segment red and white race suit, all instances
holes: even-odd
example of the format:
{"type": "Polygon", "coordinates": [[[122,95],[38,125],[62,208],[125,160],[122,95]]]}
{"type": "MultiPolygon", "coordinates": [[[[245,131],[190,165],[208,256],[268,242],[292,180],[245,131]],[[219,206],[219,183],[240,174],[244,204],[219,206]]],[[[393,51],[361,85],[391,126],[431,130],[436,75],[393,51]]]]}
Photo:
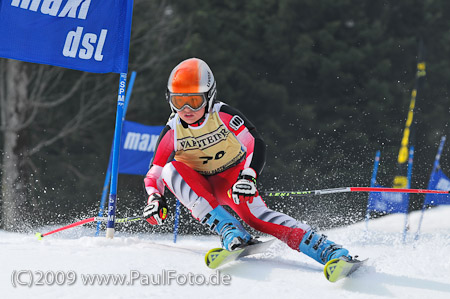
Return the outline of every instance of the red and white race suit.
{"type": "Polygon", "coordinates": [[[225,205],[231,207],[239,216],[246,223],[257,230],[274,236],[286,243],[295,250],[299,250],[299,244],[305,232],[310,229],[309,225],[300,222],[287,215],[269,209],[259,195],[249,201],[236,204],[232,200],[230,191],[242,168],[251,167],[260,175],[265,163],[265,144],[256,129],[241,113],[222,102],[217,102],[204,118],[195,124],[189,125],[182,121],[176,113],[172,115],[159,138],[152,164],[144,180],[147,194],[157,193],[164,194],[164,187],[167,186],[183,205],[187,207],[196,219],[200,220],[208,213],[219,205],[225,205]]]}

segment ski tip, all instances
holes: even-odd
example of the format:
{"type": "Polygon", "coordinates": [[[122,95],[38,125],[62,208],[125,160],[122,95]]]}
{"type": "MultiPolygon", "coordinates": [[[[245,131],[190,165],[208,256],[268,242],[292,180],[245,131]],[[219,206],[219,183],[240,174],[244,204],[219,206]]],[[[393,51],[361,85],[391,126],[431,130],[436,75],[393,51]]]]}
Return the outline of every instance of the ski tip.
{"type": "Polygon", "coordinates": [[[346,257],[341,257],[339,258],[333,259],[327,262],[324,267],[324,274],[327,280],[331,282],[335,282],[338,280],[348,276],[361,266],[362,264],[368,260],[368,258],[361,260],[355,259],[357,258],[350,259],[346,257]]]}
{"type": "Polygon", "coordinates": [[[209,250],[205,256],[205,261],[206,265],[210,268],[214,269],[218,266],[215,267],[211,264],[215,259],[219,253],[224,249],[221,248],[214,248],[210,250],[209,250]]]}
{"type": "Polygon", "coordinates": [[[325,264],[324,269],[324,274],[327,280],[331,282],[335,282],[338,280],[331,276],[332,275],[337,265],[337,263],[341,260],[339,259],[332,259],[325,264]]]}
{"type": "Polygon", "coordinates": [[[35,236],[36,236],[38,240],[42,240],[43,236],[41,233],[36,233],[35,236]]]}

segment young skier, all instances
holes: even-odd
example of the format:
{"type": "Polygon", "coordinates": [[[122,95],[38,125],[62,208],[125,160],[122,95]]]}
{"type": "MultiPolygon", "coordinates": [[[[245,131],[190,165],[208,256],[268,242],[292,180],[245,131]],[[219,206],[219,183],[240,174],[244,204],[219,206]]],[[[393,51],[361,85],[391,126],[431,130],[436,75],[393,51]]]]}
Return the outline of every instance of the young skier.
{"type": "Polygon", "coordinates": [[[148,198],[147,205],[144,209],[144,216],[151,225],[162,225],[167,216],[167,203],[163,195],[165,186],[191,211],[193,217],[221,236],[222,247],[231,251],[253,241],[251,236],[236,218],[226,211],[223,206],[230,206],[244,222],[259,231],[272,235],[284,242],[293,249],[302,252],[322,264],[332,259],[342,256],[350,257],[347,250],[329,240],[323,235],[316,232],[308,225],[298,221],[287,215],[269,209],[259,194],[256,186],[257,178],[261,173],[265,163],[265,144],[255,127],[244,115],[226,104],[216,100],[216,84],[212,71],[205,62],[197,58],[190,58],[175,66],[169,77],[166,98],[173,112],[159,138],[152,164],[144,180],[148,198]]]}

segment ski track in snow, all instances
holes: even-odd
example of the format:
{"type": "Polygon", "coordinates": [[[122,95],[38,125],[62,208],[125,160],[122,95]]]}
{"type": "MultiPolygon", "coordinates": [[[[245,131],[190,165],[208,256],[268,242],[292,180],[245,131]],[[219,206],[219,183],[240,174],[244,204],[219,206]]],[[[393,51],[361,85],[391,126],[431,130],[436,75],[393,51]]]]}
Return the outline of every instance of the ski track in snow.
{"type": "MultiPolygon", "coordinates": [[[[243,259],[225,266],[219,272],[207,268],[204,263],[204,254],[210,249],[219,246],[219,238],[215,236],[179,236],[176,245],[172,241],[172,235],[135,234],[117,233],[113,240],[94,236],[94,230],[86,228],[74,228],[45,237],[40,241],[33,235],[0,231],[0,298],[97,298],[101,297],[112,298],[257,298],[359,298],[450,298],[450,207],[442,206],[426,211],[419,241],[413,241],[421,212],[410,213],[410,228],[404,245],[402,241],[402,231],[405,215],[391,215],[369,222],[369,231],[365,232],[365,224],[361,223],[324,232],[330,239],[347,247],[351,253],[370,260],[349,278],[333,283],[326,281],[320,264],[277,241],[267,253],[243,259]],[[140,274],[140,278],[162,276],[170,271],[174,278],[169,285],[167,281],[162,285],[149,285],[147,280],[135,279],[134,284],[114,285],[84,285],[81,276],[88,274],[117,274],[130,276],[132,272],[140,274]],[[52,273],[74,271],[78,279],[71,285],[35,285],[40,271],[52,273]],[[217,285],[181,284],[190,273],[200,281],[209,277],[232,278],[228,285],[222,284],[217,285]],[[12,285],[13,274],[26,269],[20,276],[20,282],[29,283],[31,272],[35,280],[33,286],[12,285]]],[[[44,227],[41,232],[50,231],[56,227],[44,227]]]]}

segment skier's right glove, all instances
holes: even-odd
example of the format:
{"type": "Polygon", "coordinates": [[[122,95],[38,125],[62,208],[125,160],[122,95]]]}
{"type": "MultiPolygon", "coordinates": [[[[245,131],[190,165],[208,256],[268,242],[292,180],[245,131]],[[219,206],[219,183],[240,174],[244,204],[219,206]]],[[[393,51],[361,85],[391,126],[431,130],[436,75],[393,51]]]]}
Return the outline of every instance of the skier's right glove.
{"type": "Polygon", "coordinates": [[[231,196],[235,204],[239,204],[245,202],[252,203],[254,197],[258,196],[258,191],[256,187],[256,172],[251,168],[246,168],[240,171],[237,181],[232,187],[231,192],[231,196]]]}
{"type": "Polygon", "coordinates": [[[168,208],[165,197],[157,193],[153,193],[155,194],[150,195],[148,199],[148,205],[144,209],[143,215],[147,222],[153,225],[162,225],[164,221],[167,217],[168,208]]]}

